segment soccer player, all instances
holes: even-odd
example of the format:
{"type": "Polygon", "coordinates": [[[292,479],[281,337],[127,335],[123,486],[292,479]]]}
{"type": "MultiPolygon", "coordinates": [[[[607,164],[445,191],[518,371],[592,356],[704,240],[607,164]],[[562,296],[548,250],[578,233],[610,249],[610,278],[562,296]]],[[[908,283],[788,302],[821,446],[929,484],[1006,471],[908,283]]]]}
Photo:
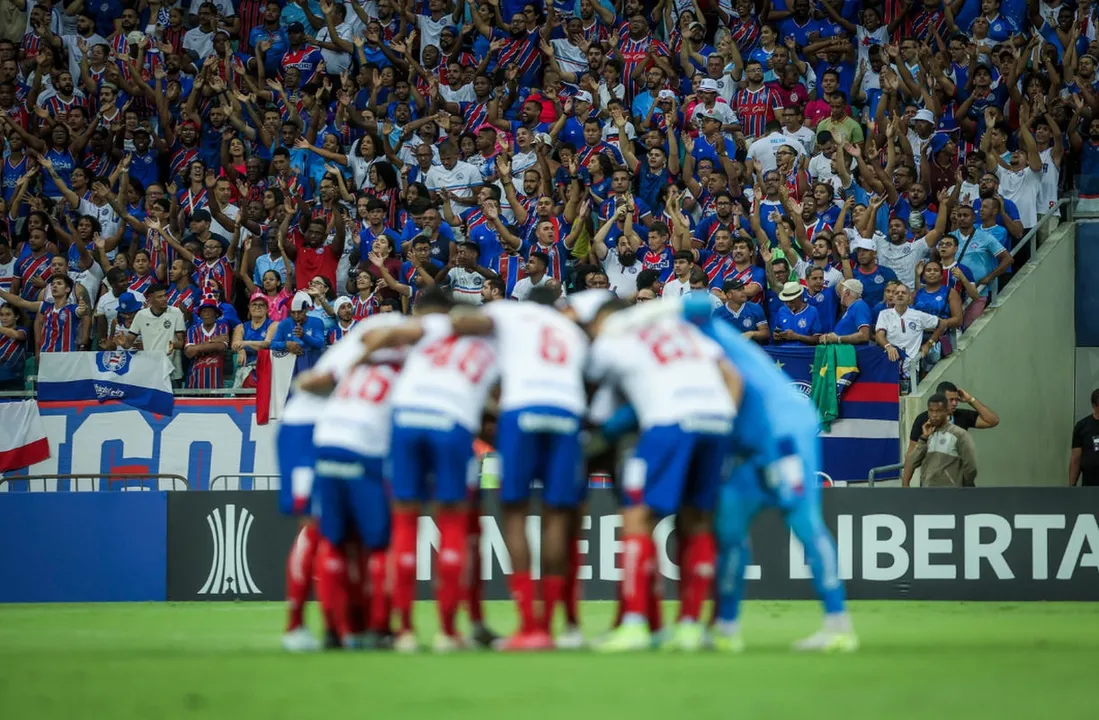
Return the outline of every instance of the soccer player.
{"type": "Polygon", "coordinates": [[[291,394],[284,407],[276,436],[277,458],[281,479],[279,494],[279,505],[282,513],[299,518],[300,529],[287,558],[286,593],[288,608],[288,621],[282,640],[283,649],[293,652],[318,650],[318,642],[305,626],[303,620],[305,603],[311,593],[313,581],[313,569],[320,537],[317,525],[309,516],[314,478],[314,461],[315,457],[314,436],[315,423],[325,410],[325,398],[300,390],[291,394]]]}
{"type": "MultiPolygon", "coordinates": [[[[500,364],[501,388],[496,447],[501,459],[500,497],[503,509],[505,539],[513,566],[509,581],[520,618],[519,630],[501,646],[505,650],[534,650],[552,648],[551,631],[556,605],[575,595],[579,552],[571,521],[587,490],[579,432],[586,402],[583,374],[587,356],[587,339],[575,323],[551,307],[558,297],[557,289],[540,286],[531,289],[528,302],[490,304],[480,315],[461,315],[452,320],[454,332],[459,335],[494,335],[500,364]],[[541,594],[531,575],[526,523],[531,486],[536,477],[543,482],[542,569],[541,594]],[[540,593],[543,601],[541,618],[537,616],[536,603],[540,593]]],[[[574,649],[584,644],[574,604],[566,602],[567,628],[557,645],[574,649]]]]}
{"type": "Polygon", "coordinates": [[[722,491],[716,524],[720,550],[713,645],[720,650],[739,652],[744,646],[739,623],[739,608],[744,589],[744,572],[749,562],[748,530],[757,512],[764,507],[777,507],[802,546],[813,575],[814,587],[823,603],[825,614],[823,629],[795,645],[796,649],[810,651],[854,651],[859,645],[845,609],[844,585],[839,577],[837,553],[833,539],[822,518],[817,474],[820,456],[817,414],[807,399],[792,386],[789,378],[776,368],[771,357],[727,325],[710,319],[709,303],[687,295],[681,302],[684,316],[698,323],[704,334],[719,344],[725,356],[735,364],[744,386],[733,436],[736,453],[748,459],[738,464],[722,491]]]}
{"type": "Polygon", "coordinates": [[[344,647],[374,647],[388,631],[389,611],[385,590],[385,556],[390,534],[390,516],[382,466],[389,453],[391,388],[395,384],[404,353],[397,349],[380,351],[363,363],[361,337],[370,330],[404,323],[400,315],[390,313],[373,316],[352,329],[299,383],[302,390],[329,398],[316,422],[313,437],[316,452],[315,481],[320,548],[319,596],[325,612],[344,647]]]}
{"type": "Polygon", "coordinates": [[[641,432],[634,455],[625,462],[622,475],[625,562],[622,582],[623,620],[599,649],[608,653],[650,648],[651,636],[646,617],[652,592],[657,552],[652,537],[656,519],[678,512],[682,531],[681,617],[667,647],[689,651],[701,649],[705,635],[698,618],[712,583],[716,550],[707,515],[717,504],[719,479],[728,462],[740,379],[717,345],[688,323],[669,315],[652,322],[645,321],[647,303],[626,311],[627,304],[613,300],[601,306],[587,329],[593,339],[587,373],[589,382],[614,382],[637,413],[641,432]]]}
{"type": "Polygon", "coordinates": [[[419,318],[399,326],[371,331],[362,337],[367,354],[389,347],[410,346],[403,371],[392,392],[393,418],[391,445],[393,524],[391,561],[395,565],[392,580],[393,601],[401,626],[393,648],[400,652],[412,652],[419,648],[412,627],[411,611],[416,589],[416,556],[417,526],[421,508],[434,499],[440,534],[436,596],[441,626],[432,646],[438,653],[460,649],[464,644],[456,632],[456,615],[463,596],[462,580],[468,557],[469,498],[478,490],[479,474],[472,443],[479,430],[489,391],[498,378],[494,344],[482,338],[455,335],[448,314],[454,303],[447,291],[432,286],[420,292],[415,310],[419,318]]]}

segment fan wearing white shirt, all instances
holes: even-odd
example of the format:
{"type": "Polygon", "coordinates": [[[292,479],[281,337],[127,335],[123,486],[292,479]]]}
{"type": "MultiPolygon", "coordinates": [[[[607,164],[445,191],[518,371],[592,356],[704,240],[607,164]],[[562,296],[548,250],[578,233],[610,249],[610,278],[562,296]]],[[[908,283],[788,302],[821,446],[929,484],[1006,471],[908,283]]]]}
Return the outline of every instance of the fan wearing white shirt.
{"type": "Polygon", "coordinates": [[[548,273],[549,258],[545,253],[538,251],[532,251],[529,256],[525,265],[526,277],[517,281],[512,291],[511,298],[520,301],[526,301],[535,287],[541,287],[554,280],[548,273]]]}
{"type": "Polygon", "coordinates": [[[786,143],[798,150],[804,149],[805,154],[812,155],[815,149],[816,139],[816,134],[811,128],[804,126],[804,115],[802,109],[796,105],[791,105],[783,108],[782,113],[783,126],[782,133],[786,138],[786,143]]]}
{"type": "Polygon", "coordinates": [[[1032,120],[1027,105],[1022,105],[1019,111],[1020,120],[1018,134],[1021,149],[1011,152],[1009,161],[1005,162],[995,151],[991,150],[988,138],[989,132],[982,139],[981,148],[986,154],[986,166],[996,174],[1000,183],[1000,195],[1016,205],[1024,232],[1032,228],[1037,224],[1039,199],[1042,194],[1042,160],[1035,138],[1029,128],[1032,120]]]}
{"type": "MultiPolygon", "coordinates": [[[[799,156],[805,152],[804,146],[787,135],[783,130],[781,124],[776,121],[769,121],[765,127],[767,134],[754,141],[748,148],[746,158],[755,162],[760,167],[762,174],[777,169],[777,162],[775,152],[780,146],[787,145],[798,151],[799,156]]],[[[792,110],[794,108],[785,108],[784,113],[792,110]]]]}
{"type": "Polygon", "coordinates": [[[689,250],[676,251],[673,257],[673,277],[664,284],[661,294],[662,298],[676,298],[690,292],[690,277],[694,264],[694,254],[689,250]]]}
{"type": "Polygon", "coordinates": [[[347,5],[331,2],[320,4],[326,25],[317,32],[313,44],[320,48],[327,74],[340,74],[349,68],[354,50],[352,24],[347,21],[347,5]]]}
{"type": "Polygon", "coordinates": [[[906,364],[925,357],[946,329],[945,322],[934,316],[910,307],[912,293],[908,286],[902,283],[893,288],[894,307],[883,310],[878,317],[875,336],[877,344],[885,350],[890,361],[898,361],[902,350],[906,359],[906,364]],[[925,342],[924,337],[925,331],[934,331],[925,342]]]}
{"type": "MultiPolygon", "coordinates": [[[[441,164],[432,166],[425,178],[425,184],[435,197],[444,191],[462,200],[471,201],[475,198],[473,188],[483,185],[483,178],[479,170],[469,163],[459,160],[459,152],[457,147],[452,141],[448,140],[439,144],[438,149],[441,164]]],[[[473,205],[473,202],[464,202],[463,205],[473,205]]]]}
{"type": "Polygon", "coordinates": [[[637,255],[641,242],[640,238],[632,228],[632,216],[635,209],[632,196],[626,195],[625,202],[619,205],[614,214],[603,223],[592,242],[592,248],[610,282],[611,288],[619,298],[628,299],[635,295],[637,290],[637,274],[643,269],[637,255]],[[611,229],[624,220],[623,234],[618,240],[613,253],[607,246],[605,240],[611,229]]]}

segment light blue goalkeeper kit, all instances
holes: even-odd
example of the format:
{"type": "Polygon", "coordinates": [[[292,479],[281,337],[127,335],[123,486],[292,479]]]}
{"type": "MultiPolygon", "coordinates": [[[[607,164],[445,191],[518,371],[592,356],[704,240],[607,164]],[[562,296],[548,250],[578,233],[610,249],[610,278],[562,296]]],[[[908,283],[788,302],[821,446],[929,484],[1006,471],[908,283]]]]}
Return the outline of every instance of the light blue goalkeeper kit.
{"type": "Polygon", "coordinates": [[[744,389],[734,429],[734,451],[739,461],[723,487],[715,526],[719,548],[716,621],[737,621],[745,584],[744,573],[750,559],[749,529],[756,514],[763,508],[776,507],[782,512],[789,528],[803,545],[815,589],[828,615],[844,612],[844,586],[839,577],[837,554],[833,537],[823,521],[818,473],[820,465],[819,416],[809,400],[792,386],[790,378],[778,369],[769,355],[722,320],[711,319],[709,299],[703,296],[700,303],[689,295],[683,299],[683,314],[720,345],[742,378],[744,389]]]}

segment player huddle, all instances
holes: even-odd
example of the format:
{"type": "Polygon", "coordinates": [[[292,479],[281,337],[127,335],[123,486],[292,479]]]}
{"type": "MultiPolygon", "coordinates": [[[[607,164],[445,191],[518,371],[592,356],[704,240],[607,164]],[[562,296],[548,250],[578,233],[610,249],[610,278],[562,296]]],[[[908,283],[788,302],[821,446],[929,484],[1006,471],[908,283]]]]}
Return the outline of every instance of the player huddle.
{"type": "Polygon", "coordinates": [[[617,474],[624,534],[618,621],[596,648],[607,653],[647,649],[657,644],[682,651],[743,649],[738,619],[751,520],[761,507],[777,506],[802,544],[826,612],[823,629],[795,645],[804,650],[854,650],[858,645],[845,609],[834,544],[820,516],[816,411],[762,352],[710,313],[709,303],[689,297],[630,306],[606,291],[588,290],[563,301],[537,287],[528,300],[457,309],[443,290],[421,292],[412,318],[378,314],[361,323],[300,378],[285,411],[278,437],[284,510],[308,516],[287,561],[290,620],[282,642],[288,650],[315,649],[320,643],[302,624],[302,609],[315,569],[330,647],[390,646],[406,653],[420,647],[413,626],[418,516],[431,509],[440,532],[434,591],[440,625],[432,647],[441,653],[476,644],[509,651],[583,647],[578,612],[579,521],[586,493],[589,459],[637,434],[617,474]],[[480,478],[473,440],[494,420],[504,535],[512,566],[509,584],[520,625],[511,638],[499,639],[483,624],[479,559],[480,478]],[[677,515],[680,612],[674,628],[664,629],[652,531],[662,516],[677,515]],[[525,521],[535,480],[541,482],[541,580],[532,579],[525,521]],[[458,635],[455,619],[464,605],[474,630],[470,641],[458,635]],[[713,591],[715,614],[707,625],[701,609],[713,591]],[[553,637],[557,607],[564,609],[565,629],[553,637]]]}

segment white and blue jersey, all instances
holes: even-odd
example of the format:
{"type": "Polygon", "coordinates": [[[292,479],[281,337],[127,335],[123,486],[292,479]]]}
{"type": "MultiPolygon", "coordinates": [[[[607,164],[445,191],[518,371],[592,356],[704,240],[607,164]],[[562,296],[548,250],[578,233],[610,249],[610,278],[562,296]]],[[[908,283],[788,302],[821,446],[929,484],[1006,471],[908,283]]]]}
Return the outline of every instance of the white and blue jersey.
{"type": "Polygon", "coordinates": [[[501,462],[501,501],[508,505],[528,500],[533,480],[542,480],[543,502],[552,507],[574,507],[582,501],[586,490],[579,433],[586,402],[583,374],[588,352],[587,338],[576,324],[554,309],[534,303],[491,303],[483,310],[493,321],[501,373],[500,415],[496,443],[501,462]]]}
{"type": "MultiPolygon", "coordinates": [[[[641,432],[636,449],[624,465],[622,488],[625,505],[646,505],[658,515],[674,514],[683,504],[705,511],[715,508],[721,479],[727,475],[734,418],[738,413],[720,368],[721,349],[694,327],[676,317],[649,318],[651,311],[640,305],[608,317],[592,347],[587,377],[591,382],[615,384],[636,412],[641,432]]],[[[702,297],[708,318],[711,306],[708,295],[702,297]]]]}
{"type": "Polygon", "coordinates": [[[498,378],[496,353],[492,343],[484,338],[454,336],[448,316],[436,314],[419,318],[423,336],[408,352],[403,371],[393,390],[393,417],[391,443],[391,468],[393,498],[405,502],[435,500],[444,504],[456,504],[465,500],[479,488],[479,475],[473,446],[489,391],[498,378]]]}
{"type": "Polygon", "coordinates": [[[279,494],[279,505],[282,512],[289,515],[309,514],[314,476],[315,447],[313,442],[314,424],[324,410],[325,399],[305,392],[296,392],[289,397],[284,408],[276,436],[277,458],[281,478],[279,494]]]}
{"type": "Polygon", "coordinates": [[[338,545],[354,533],[370,549],[382,550],[388,545],[390,518],[383,467],[390,448],[391,396],[404,355],[402,350],[388,349],[374,353],[369,364],[360,364],[362,354],[361,337],[370,330],[403,323],[399,315],[380,313],[354,326],[318,364],[318,372],[328,372],[337,383],[315,425],[313,440],[316,448],[315,480],[316,486],[316,509],[321,534],[330,542],[338,545]]]}

